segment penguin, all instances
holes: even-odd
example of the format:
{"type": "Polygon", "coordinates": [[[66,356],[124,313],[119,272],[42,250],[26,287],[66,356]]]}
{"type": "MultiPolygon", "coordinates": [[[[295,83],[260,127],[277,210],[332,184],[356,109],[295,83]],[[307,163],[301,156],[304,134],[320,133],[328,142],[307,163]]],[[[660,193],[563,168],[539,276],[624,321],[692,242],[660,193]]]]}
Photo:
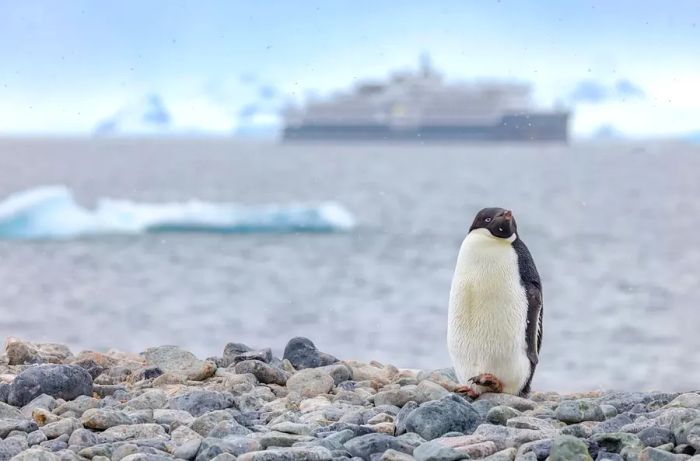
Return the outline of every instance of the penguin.
{"type": "Polygon", "coordinates": [[[522,396],[528,396],[538,359],[543,335],[543,305],[541,280],[530,252],[518,233],[512,211],[501,208],[485,208],[478,212],[460,248],[450,291],[447,340],[449,353],[460,385],[455,391],[474,399],[484,392],[507,393],[522,396]]]}

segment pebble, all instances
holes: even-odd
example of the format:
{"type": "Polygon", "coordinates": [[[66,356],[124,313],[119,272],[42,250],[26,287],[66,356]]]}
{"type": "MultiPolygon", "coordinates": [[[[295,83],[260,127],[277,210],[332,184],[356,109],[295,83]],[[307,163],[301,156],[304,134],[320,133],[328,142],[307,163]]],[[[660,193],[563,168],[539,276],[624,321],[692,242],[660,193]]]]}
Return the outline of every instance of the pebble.
{"type": "Polygon", "coordinates": [[[338,359],[328,354],[319,351],[310,339],[301,337],[297,337],[291,339],[287,344],[284,351],[283,358],[289,361],[296,370],[300,370],[308,368],[315,368],[330,365],[338,362],[338,359]]]}
{"type": "Polygon", "coordinates": [[[459,396],[450,395],[438,400],[424,403],[408,415],[405,422],[406,430],[418,434],[427,440],[431,440],[451,431],[456,431],[468,434],[472,433],[482,421],[481,417],[473,407],[459,396]]]}
{"type": "Polygon", "coordinates": [[[251,373],[260,383],[269,384],[277,384],[281,386],[285,386],[288,378],[288,373],[282,370],[276,368],[264,362],[257,360],[246,360],[236,364],[234,368],[236,373],[241,374],[251,373]]]}
{"type": "Polygon", "coordinates": [[[56,398],[67,400],[72,400],[81,395],[92,395],[92,378],[88,372],[79,366],[71,365],[40,365],[28,368],[18,374],[11,384],[7,400],[9,404],[16,406],[23,406],[42,394],[46,394],[56,398]]]}
{"type": "Polygon", "coordinates": [[[273,356],[270,348],[254,349],[238,343],[228,343],[223,356],[203,360],[173,345],[150,349],[139,356],[134,354],[82,352],[75,358],[67,348],[16,342],[15,350],[47,356],[51,350],[55,363],[10,365],[6,357],[0,360],[0,459],[76,461],[160,461],[167,460],[206,461],[351,460],[390,461],[480,459],[490,461],[545,460],[591,461],[597,459],[650,461],[688,459],[700,453],[700,411],[697,391],[680,394],[653,392],[595,392],[565,395],[550,392],[532,394],[531,399],[504,394],[484,394],[472,402],[449,392],[457,386],[453,370],[402,370],[388,364],[340,361],[317,350],[311,341],[298,337],[289,342],[283,361],[273,356]],[[81,391],[60,383],[71,380],[81,391]]]}

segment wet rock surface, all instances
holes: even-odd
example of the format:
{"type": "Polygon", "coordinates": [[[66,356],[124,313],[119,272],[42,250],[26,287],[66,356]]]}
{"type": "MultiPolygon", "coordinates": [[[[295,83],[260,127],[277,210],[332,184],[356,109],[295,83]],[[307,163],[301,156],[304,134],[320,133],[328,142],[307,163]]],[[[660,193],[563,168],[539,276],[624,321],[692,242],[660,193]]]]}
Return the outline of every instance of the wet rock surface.
{"type": "Polygon", "coordinates": [[[232,342],[225,347],[223,356],[204,360],[173,346],[155,347],[142,354],[82,352],[75,357],[67,347],[53,344],[33,344],[12,338],[0,360],[0,460],[44,460],[147,461],[176,460],[203,461],[354,460],[387,461],[484,459],[494,461],[532,460],[682,460],[700,454],[700,393],[591,392],[580,394],[534,393],[527,398],[501,394],[485,394],[473,401],[451,392],[458,386],[451,370],[408,370],[374,362],[341,361],[318,350],[309,339],[295,338],[288,343],[283,359],[276,358],[269,348],[255,348],[232,342]]]}

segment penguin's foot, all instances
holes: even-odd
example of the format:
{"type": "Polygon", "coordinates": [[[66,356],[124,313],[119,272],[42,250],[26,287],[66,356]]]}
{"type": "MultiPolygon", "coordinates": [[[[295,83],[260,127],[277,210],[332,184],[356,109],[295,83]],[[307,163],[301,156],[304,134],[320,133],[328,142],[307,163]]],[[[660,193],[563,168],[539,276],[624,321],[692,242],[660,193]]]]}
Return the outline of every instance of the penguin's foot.
{"type": "Polygon", "coordinates": [[[473,388],[475,387],[468,385],[463,385],[465,386],[460,386],[454,389],[454,392],[460,394],[465,395],[470,398],[472,399],[476,399],[480,394],[481,393],[477,390],[473,388]]]}
{"type": "Polygon", "coordinates": [[[503,392],[503,385],[501,381],[493,375],[489,373],[485,373],[472,377],[467,381],[483,387],[487,388],[489,392],[498,393],[503,392]]]}

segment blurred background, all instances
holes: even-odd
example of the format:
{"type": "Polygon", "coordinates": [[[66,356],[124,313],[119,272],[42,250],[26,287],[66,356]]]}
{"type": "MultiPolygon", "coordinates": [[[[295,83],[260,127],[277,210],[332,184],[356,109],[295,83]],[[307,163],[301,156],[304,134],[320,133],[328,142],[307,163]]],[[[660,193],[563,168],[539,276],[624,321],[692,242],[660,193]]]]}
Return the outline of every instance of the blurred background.
{"type": "Polygon", "coordinates": [[[700,245],[696,240],[700,211],[700,65],[700,4],[694,1],[439,1],[228,2],[198,1],[0,1],[0,336],[65,343],[75,351],[114,348],[137,352],[154,345],[177,344],[203,357],[221,354],[225,342],[236,341],[280,352],[289,338],[302,335],[341,359],[375,360],[413,369],[449,366],[446,344],[447,301],[457,250],[476,212],[486,206],[511,207],[540,271],[544,288],[545,328],[543,350],[533,388],[560,392],[592,389],[687,390],[700,384],[700,270],[700,245]]]}

